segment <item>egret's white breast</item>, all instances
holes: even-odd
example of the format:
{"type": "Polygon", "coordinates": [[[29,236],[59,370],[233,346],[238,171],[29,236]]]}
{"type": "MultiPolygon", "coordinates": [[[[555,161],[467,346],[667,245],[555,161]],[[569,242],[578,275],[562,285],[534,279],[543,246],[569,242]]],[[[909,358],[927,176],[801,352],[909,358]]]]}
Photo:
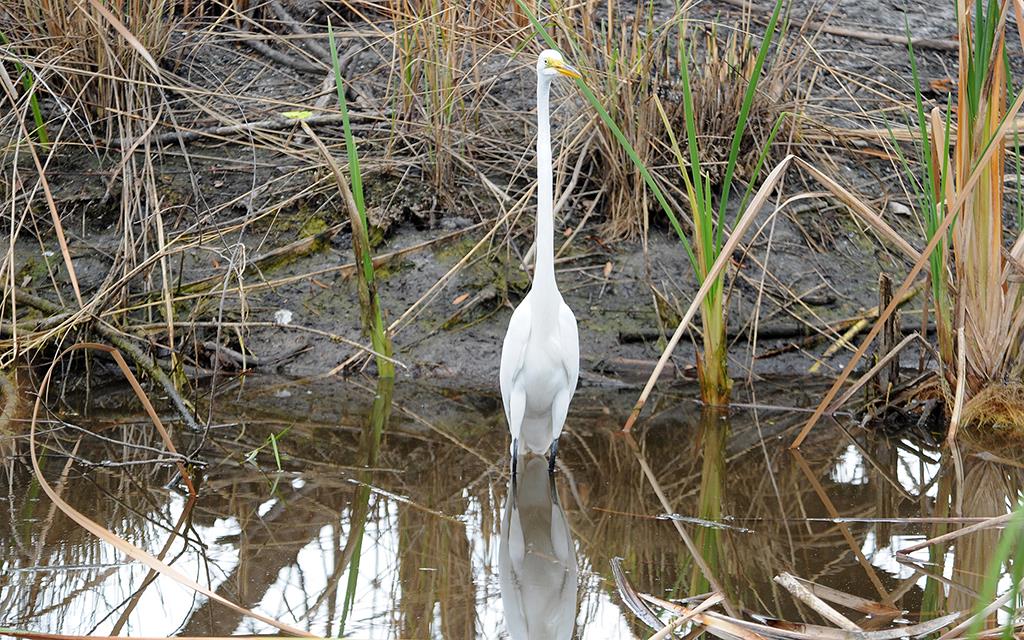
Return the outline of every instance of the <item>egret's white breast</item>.
{"type": "Polygon", "coordinates": [[[536,339],[532,335],[527,349],[523,374],[526,399],[526,414],[530,417],[538,417],[549,414],[555,397],[567,384],[559,342],[550,336],[536,339]]]}

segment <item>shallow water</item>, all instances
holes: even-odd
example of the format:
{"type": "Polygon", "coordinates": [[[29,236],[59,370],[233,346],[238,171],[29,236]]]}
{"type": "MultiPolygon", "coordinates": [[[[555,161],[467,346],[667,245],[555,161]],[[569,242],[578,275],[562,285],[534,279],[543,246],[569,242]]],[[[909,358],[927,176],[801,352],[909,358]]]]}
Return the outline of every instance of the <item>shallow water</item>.
{"type": "MultiPolygon", "coordinates": [[[[250,380],[215,399],[212,430],[204,440],[177,434],[183,449],[200,447],[205,466],[199,499],[190,505],[169,465],[151,463],[160,442],[124,389],[94,390],[67,419],[107,438],[83,437],[76,456],[84,460],[133,464],[114,468],[74,464],[60,480],[79,433],[46,434],[45,473],[70,504],[134,544],[165,557],[173,566],[234,602],[318,635],[360,638],[645,638],[651,634],[620,602],[610,571],[611,558],[620,557],[636,589],[665,597],[682,597],[710,590],[676,527],[691,537],[734,606],[789,619],[820,622],[771,580],[782,571],[906,610],[908,620],[970,605],[998,532],[969,535],[948,547],[915,553],[933,577],[895,560],[895,551],[942,532],[949,526],[904,519],[937,516],[988,516],[1004,513],[1020,488],[1021,468],[987,454],[963,449],[958,464],[919,437],[879,438],[848,425],[821,423],[798,454],[785,449],[806,415],[762,408],[737,410],[729,417],[703,412],[685,394],[662,397],[646,412],[634,439],[615,434],[636,393],[582,390],[574,402],[553,481],[541,459],[526,460],[514,488],[506,471],[508,443],[499,400],[482,394],[441,391],[413,384],[375,388],[372,381],[318,384],[250,380]],[[667,511],[657,494],[662,493],[679,522],[655,518],[667,511]]],[[[146,587],[147,570],[102,543],[55,510],[23,463],[10,464],[0,505],[9,515],[1,531],[0,626],[68,634],[215,635],[274,632],[271,627],[215,604],[162,576],[146,587]]],[[[761,388],[751,403],[809,405],[817,395],[813,385],[790,382],[761,388]]]]}

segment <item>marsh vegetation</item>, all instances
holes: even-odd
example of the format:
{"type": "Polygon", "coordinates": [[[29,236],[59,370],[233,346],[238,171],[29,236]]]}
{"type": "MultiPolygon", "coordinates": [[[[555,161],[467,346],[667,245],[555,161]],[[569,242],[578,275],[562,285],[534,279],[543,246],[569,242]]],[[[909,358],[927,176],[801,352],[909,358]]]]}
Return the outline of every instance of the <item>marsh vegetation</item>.
{"type": "Polygon", "coordinates": [[[340,637],[663,637],[703,632],[722,637],[1009,637],[1018,631],[1024,515],[1017,515],[1024,440],[1024,201],[1019,136],[1024,18],[1017,2],[842,3],[830,8],[798,0],[547,4],[523,0],[329,2],[318,0],[16,0],[0,6],[0,236],[0,446],[5,482],[0,634],[224,636],[267,632],[340,637]],[[552,93],[554,263],[558,286],[580,323],[580,383],[553,478],[528,461],[512,483],[497,385],[499,352],[510,312],[528,292],[538,248],[534,63],[542,48],[559,49],[582,75],[552,93]]]}

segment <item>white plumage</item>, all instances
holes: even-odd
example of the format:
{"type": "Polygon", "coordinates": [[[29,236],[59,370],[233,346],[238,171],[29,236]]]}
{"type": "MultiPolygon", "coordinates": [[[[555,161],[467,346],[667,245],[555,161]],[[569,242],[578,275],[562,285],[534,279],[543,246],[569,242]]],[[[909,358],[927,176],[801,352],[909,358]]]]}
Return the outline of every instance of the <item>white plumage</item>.
{"type": "Polygon", "coordinates": [[[517,454],[524,451],[541,454],[551,450],[550,462],[553,469],[557,445],[578,380],[579,368],[579,345],[576,319],[558,291],[554,270],[552,169],[548,99],[552,80],[559,75],[578,78],[579,74],[564,62],[558,51],[548,50],[540,55],[537,66],[538,137],[537,142],[538,192],[535,272],[531,290],[513,313],[503,344],[500,371],[500,386],[507,420],[512,438],[513,472],[516,466],[517,454]]]}

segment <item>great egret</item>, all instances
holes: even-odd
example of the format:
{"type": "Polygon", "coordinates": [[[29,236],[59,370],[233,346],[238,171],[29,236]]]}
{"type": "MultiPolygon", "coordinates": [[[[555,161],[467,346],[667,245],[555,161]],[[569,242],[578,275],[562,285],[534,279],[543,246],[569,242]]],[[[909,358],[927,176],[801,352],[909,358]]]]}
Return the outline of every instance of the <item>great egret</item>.
{"type": "Polygon", "coordinates": [[[579,341],[575,316],[563,300],[556,283],[554,267],[552,160],[549,115],[549,98],[551,83],[558,75],[577,79],[581,75],[563,60],[562,55],[554,50],[546,50],[540,54],[537,64],[537,183],[536,250],[534,277],[530,291],[512,315],[502,348],[500,371],[500,385],[505,412],[512,438],[512,472],[515,476],[520,443],[527,451],[541,455],[550,450],[549,471],[553,471],[559,439],[579,377],[579,341]]]}
{"type": "Polygon", "coordinates": [[[546,472],[543,458],[532,458],[525,461],[521,477],[512,476],[502,521],[499,551],[499,583],[506,624],[511,640],[569,640],[572,636],[577,611],[578,569],[574,543],[565,514],[559,503],[553,476],[546,472]]]}

